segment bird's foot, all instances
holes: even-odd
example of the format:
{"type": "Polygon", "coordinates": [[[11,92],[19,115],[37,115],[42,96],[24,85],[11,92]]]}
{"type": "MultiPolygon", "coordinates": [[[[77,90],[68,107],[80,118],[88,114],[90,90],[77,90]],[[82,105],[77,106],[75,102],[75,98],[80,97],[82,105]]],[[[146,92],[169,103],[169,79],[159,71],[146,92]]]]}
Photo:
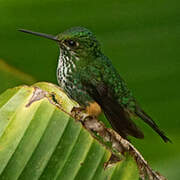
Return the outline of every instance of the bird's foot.
{"type": "Polygon", "coordinates": [[[71,114],[75,119],[75,120],[79,121],[83,121],[90,116],[89,115],[89,114],[86,113],[86,108],[82,107],[73,107],[72,111],[71,109],[71,114]]]}

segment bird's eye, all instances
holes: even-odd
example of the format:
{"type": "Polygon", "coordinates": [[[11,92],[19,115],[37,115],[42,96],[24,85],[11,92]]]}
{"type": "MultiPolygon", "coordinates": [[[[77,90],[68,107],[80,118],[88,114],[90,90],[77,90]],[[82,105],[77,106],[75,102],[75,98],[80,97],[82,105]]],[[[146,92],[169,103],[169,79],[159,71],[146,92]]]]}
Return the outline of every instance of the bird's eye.
{"type": "Polygon", "coordinates": [[[73,40],[72,40],[68,39],[70,40],[65,40],[65,44],[70,47],[77,47],[79,45],[78,42],[77,42],[73,40]]]}

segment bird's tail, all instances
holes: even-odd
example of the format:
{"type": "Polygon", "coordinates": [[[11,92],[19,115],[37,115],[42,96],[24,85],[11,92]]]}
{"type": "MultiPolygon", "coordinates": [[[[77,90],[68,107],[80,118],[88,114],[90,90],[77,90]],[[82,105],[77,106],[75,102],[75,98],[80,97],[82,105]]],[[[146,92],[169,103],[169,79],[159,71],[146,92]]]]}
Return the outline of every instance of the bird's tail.
{"type": "Polygon", "coordinates": [[[165,136],[164,132],[160,130],[156,123],[152,120],[152,118],[145,113],[139,106],[136,106],[135,114],[138,116],[153,129],[159,134],[164,141],[165,142],[171,142],[172,144],[172,141],[166,136],[165,136]]]}

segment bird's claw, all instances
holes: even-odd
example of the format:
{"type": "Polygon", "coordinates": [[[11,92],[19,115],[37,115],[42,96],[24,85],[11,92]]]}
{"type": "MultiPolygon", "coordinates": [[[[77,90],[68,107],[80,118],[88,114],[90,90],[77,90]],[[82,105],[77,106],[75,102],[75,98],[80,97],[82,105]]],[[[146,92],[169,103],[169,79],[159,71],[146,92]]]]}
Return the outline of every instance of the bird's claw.
{"type": "Polygon", "coordinates": [[[71,109],[71,114],[75,119],[75,120],[79,121],[83,121],[90,116],[86,113],[86,109],[83,107],[73,107],[72,111],[71,109]]]}

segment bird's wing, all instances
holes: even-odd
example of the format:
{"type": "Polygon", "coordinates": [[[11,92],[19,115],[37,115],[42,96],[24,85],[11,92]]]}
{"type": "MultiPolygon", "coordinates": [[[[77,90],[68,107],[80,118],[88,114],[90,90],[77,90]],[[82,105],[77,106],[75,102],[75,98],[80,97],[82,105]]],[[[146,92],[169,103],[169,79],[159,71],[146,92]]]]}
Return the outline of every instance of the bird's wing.
{"type": "Polygon", "coordinates": [[[103,82],[99,82],[93,79],[85,82],[83,82],[85,87],[87,88],[86,90],[93,99],[100,105],[103,110],[105,115],[114,129],[123,137],[125,138],[129,135],[133,136],[137,138],[142,138],[144,137],[143,133],[139,130],[135,123],[131,120],[130,115],[130,113],[116,101],[113,96],[109,89],[103,82]]]}
{"type": "Polygon", "coordinates": [[[123,80],[115,70],[112,66],[108,60],[103,62],[100,67],[96,67],[96,74],[94,74],[94,71],[89,71],[84,71],[86,75],[86,78],[82,78],[83,82],[82,82],[87,89],[86,90],[93,99],[100,105],[103,110],[105,115],[113,127],[119,134],[125,138],[129,135],[133,136],[137,138],[143,138],[144,136],[142,132],[138,128],[131,118],[132,114],[139,117],[161,136],[161,137],[165,142],[172,141],[167,137],[163,133],[152,119],[152,118],[145,113],[137,104],[131,93],[123,80]],[[109,70],[108,73],[104,71],[109,70]],[[91,74],[91,76],[88,75],[91,74]],[[119,97],[119,99],[116,98],[119,97]]]}

